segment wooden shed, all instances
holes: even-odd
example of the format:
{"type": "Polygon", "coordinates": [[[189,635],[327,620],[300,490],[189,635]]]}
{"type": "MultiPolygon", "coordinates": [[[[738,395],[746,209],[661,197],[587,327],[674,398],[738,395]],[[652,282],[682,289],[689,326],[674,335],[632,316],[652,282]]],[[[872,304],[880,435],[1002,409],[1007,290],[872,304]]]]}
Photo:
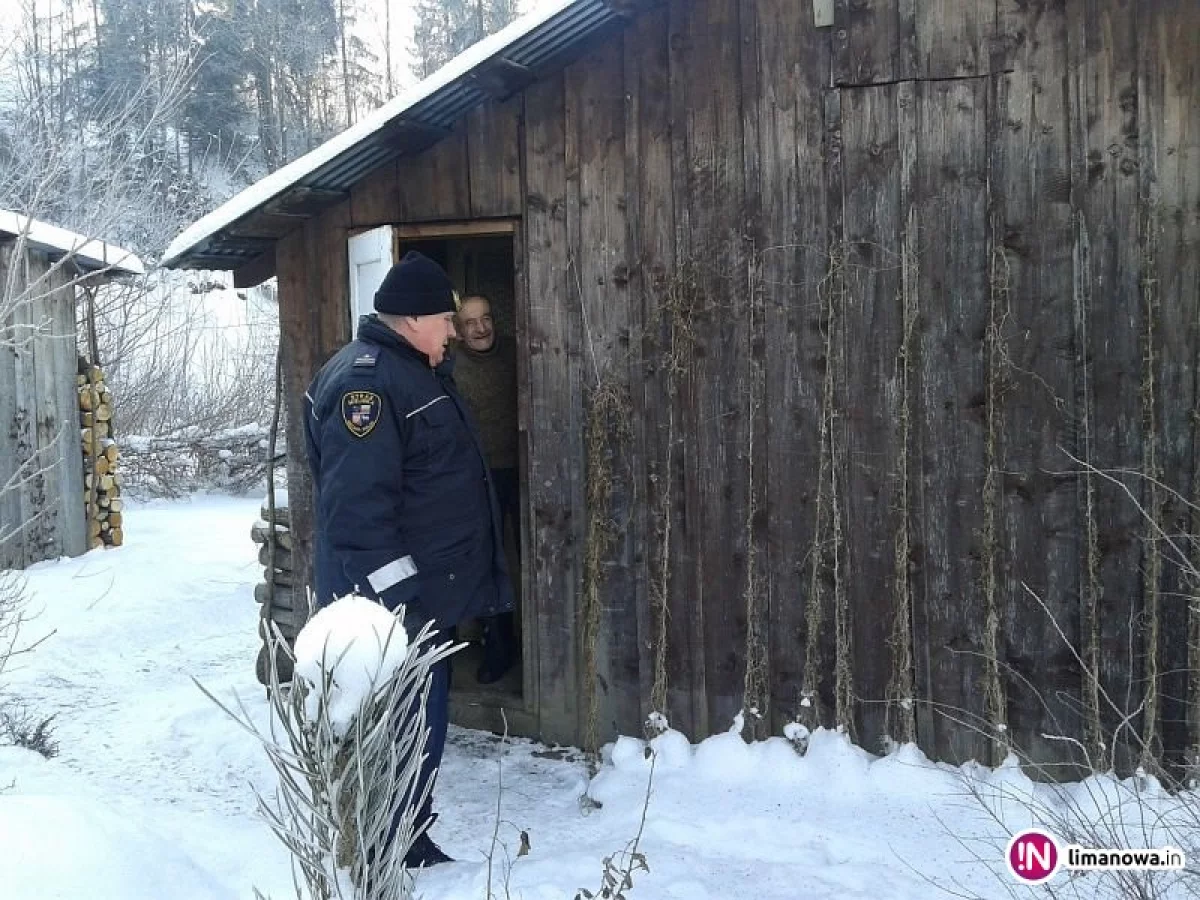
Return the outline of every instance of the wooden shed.
{"type": "MultiPolygon", "coordinates": [[[[514,732],[585,745],[640,730],[656,710],[695,739],[727,727],[744,710],[747,734],[775,732],[787,721],[843,726],[870,750],[911,738],[940,760],[994,760],[1011,749],[1054,764],[1179,760],[1200,746],[1200,620],[1184,534],[1196,534],[1200,272],[1200,3],[1181,0],[571,0],[525,18],[187,230],[167,252],[169,265],[233,270],[243,286],[277,275],[291,448],[301,448],[301,394],[316,368],[345,341],[372,279],[409,245],[437,254],[466,291],[489,291],[519,344],[524,560],[521,585],[524,670],[508,692],[459,691],[459,720],[496,726],[501,705],[514,732]]],[[[303,456],[293,452],[289,472],[296,559],[308,558],[311,501],[303,456]]]]}
{"type": "Polygon", "coordinates": [[[81,295],[114,277],[144,275],[142,263],[132,252],[10,211],[0,210],[0,569],[20,569],[42,560],[78,555],[89,549],[83,450],[80,444],[80,404],[77,386],[80,358],[77,348],[77,312],[81,295]]]}

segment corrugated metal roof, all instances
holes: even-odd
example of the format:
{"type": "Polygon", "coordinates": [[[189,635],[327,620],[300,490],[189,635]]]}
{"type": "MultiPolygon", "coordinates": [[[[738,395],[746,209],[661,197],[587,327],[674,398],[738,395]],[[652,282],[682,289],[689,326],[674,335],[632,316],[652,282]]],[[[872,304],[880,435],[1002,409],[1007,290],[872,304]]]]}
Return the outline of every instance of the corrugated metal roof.
{"type": "Polygon", "coordinates": [[[274,243],[273,239],[239,236],[230,231],[272,202],[303,189],[344,194],[370,171],[409,152],[395,138],[407,126],[435,134],[449,131],[464,114],[490,97],[477,82],[480,75],[498,63],[527,72],[535,80],[562,66],[585,39],[622,16],[613,0],[557,0],[473,46],[433,75],[319,147],[256,183],[189,227],[175,239],[165,253],[162,265],[173,268],[235,269],[257,258],[274,243]]]}

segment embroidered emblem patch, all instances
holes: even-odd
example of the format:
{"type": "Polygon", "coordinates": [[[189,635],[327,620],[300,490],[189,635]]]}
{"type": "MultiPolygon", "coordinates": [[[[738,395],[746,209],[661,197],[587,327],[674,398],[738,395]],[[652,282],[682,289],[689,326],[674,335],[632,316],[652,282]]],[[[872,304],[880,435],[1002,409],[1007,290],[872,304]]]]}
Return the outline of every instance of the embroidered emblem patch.
{"type": "Polygon", "coordinates": [[[365,438],[375,427],[382,410],[382,401],[378,394],[368,391],[350,391],[343,395],[341,405],[344,423],[351,434],[358,438],[365,438]]]}

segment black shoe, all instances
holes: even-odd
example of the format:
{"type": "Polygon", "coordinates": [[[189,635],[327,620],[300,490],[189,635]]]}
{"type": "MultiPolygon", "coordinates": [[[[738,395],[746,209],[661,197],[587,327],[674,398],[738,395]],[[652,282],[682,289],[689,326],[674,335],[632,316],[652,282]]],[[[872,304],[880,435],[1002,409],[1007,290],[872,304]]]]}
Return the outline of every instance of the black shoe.
{"type": "Polygon", "coordinates": [[[404,867],[411,869],[433,866],[444,863],[454,862],[426,833],[422,833],[414,842],[404,858],[404,867]]]}

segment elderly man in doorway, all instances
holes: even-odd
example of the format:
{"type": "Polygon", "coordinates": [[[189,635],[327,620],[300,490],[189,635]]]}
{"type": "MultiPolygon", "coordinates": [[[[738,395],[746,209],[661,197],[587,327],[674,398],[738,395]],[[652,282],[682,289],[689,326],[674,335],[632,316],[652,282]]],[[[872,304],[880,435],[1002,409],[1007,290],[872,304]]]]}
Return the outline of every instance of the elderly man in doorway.
{"type": "MultiPolygon", "coordinates": [[[[377,313],[361,319],[356,339],[325,363],[307,392],[306,436],[315,497],[314,582],[319,605],[356,590],[394,611],[403,605],[406,629],[412,634],[430,620],[435,624],[434,642],[450,640],[452,630],[462,619],[494,616],[512,609],[513,597],[504,554],[498,509],[474,424],[453,380],[445,349],[454,332],[456,293],[440,265],[412,251],[392,267],[373,299],[377,313]]],[[[448,659],[433,669],[426,710],[428,735],[422,772],[423,784],[432,784],[442,756],[448,725],[450,672],[448,659]]],[[[450,861],[425,831],[404,858],[409,868],[450,861]]],[[[417,826],[433,819],[431,799],[416,817],[417,826]]],[[[392,841],[399,820],[395,821],[387,838],[392,841]]]]}
{"type": "MultiPolygon", "coordinates": [[[[514,340],[496,333],[489,298],[478,294],[465,297],[457,313],[456,324],[460,343],[456,351],[455,379],[478,421],[485,456],[499,504],[502,536],[507,523],[511,521],[519,558],[520,552],[516,353],[514,340]]],[[[519,656],[512,612],[483,621],[483,660],[477,672],[477,679],[482,685],[497,682],[515,663],[519,656]]]]}

